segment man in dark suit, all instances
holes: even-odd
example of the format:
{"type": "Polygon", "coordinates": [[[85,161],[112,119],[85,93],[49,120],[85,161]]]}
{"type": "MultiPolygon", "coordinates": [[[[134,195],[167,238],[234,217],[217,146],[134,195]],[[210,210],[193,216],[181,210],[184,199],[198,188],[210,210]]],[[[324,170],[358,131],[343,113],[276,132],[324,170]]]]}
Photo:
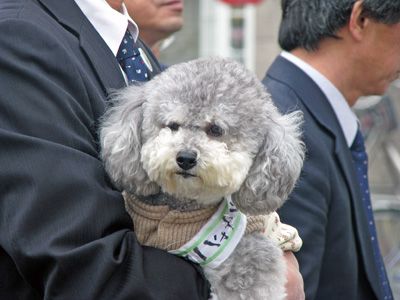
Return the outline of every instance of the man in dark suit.
{"type": "Polygon", "coordinates": [[[307,149],[306,159],[301,177],[293,193],[279,212],[282,221],[296,227],[303,240],[303,246],[297,257],[304,280],[306,299],[339,300],[392,299],[391,293],[378,248],[374,248],[373,221],[370,205],[364,205],[368,189],[361,189],[351,151],[358,129],[357,119],[350,108],[360,96],[384,93],[390,82],[398,77],[400,70],[400,1],[366,0],[362,1],[314,0],[301,1],[293,0],[282,0],[283,16],[279,34],[279,42],[284,51],[273,63],[263,81],[283,114],[295,110],[302,110],[304,114],[304,139],[307,149]]]}
{"type": "MultiPolygon", "coordinates": [[[[79,0],[0,0],[0,235],[0,299],[8,300],[27,299],[208,299],[209,286],[200,269],[189,262],[156,249],[140,246],[132,230],[132,223],[125,209],[120,193],[111,187],[98,156],[97,122],[105,110],[108,95],[111,90],[124,87],[127,82],[115,56],[127,28],[133,36],[137,35],[137,29],[128,16],[120,13],[122,1],[108,1],[116,10],[103,1],[79,0]]],[[[159,66],[148,52],[146,62],[150,77],[156,74],[159,66]]],[[[139,40],[138,45],[145,51],[139,40]]]]}

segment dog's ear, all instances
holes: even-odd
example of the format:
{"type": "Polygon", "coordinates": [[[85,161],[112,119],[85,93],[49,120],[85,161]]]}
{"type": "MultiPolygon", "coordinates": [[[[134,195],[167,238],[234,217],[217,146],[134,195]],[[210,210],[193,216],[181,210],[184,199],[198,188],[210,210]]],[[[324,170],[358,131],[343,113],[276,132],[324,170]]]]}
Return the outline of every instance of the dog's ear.
{"type": "Polygon", "coordinates": [[[246,178],[238,192],[233,194],[232,198],[236,205],[241,211],[250,215],[256,215],[269,213],[279,208],[287,198],[294,186],[299,176],[303,164],[304,154],[304,145],[300,138],[301,134],[302,112],[296,112],[286,115],[281,115],[277,112],[272,114],[267,126],[264,140],[255,158],[246,178]]]}
{"type": "Polygon", "coordinates": [[[113,94],[111,98],[111,106],[107,111],[101,120],[100,131],[101,155],[107,172],[116,187],[127,192],[138,195],[150,195],[158,192],[159,188],[152,180],[151,182],[141,164],[142,133],[143,107],[145,104],[145,87],[133,85],[113,94]]]}

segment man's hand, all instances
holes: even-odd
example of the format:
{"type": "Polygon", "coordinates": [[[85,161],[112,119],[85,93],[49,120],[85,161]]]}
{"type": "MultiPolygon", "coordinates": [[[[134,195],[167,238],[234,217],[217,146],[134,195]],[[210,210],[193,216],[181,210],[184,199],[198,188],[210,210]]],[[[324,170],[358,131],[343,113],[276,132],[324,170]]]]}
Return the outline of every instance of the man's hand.
{"type": "Polygon", "coordinates": [[[286,290],[287,295],[286,300],[303,300],[305,299],[303,279],[299,271],[299,265],[294,255],[291,251],[284,251],[284,258],[286,262],[287,268],[286,279],[287,277],[286,290]]]}

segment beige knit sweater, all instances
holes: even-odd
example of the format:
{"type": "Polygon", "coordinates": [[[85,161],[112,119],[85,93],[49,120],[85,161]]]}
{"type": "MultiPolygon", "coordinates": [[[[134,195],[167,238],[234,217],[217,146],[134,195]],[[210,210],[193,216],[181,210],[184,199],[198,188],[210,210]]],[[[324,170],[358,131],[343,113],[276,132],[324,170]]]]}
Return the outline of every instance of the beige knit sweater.
{"type": "MultiPolygon", "coordinates": [[[[168,206],[156,206],[147,204],[140,201],[132,195],[125,194],[125,205],[128,212],[132,218],[134,225],[134,230],[139,242],[143,245],[150,246],[166,250],[173,250],[178,249],[189,241],[207,222],[219,207],[210,207],[188,212],[183,212],[175,210],[171,210],[168,206]]],[[[271,238],[284,250],[298,251],[301,246],[301,240],[298,235],[296,229],[290,226],[280,223],[278,215],[275,213],[267,216],[251,216],[247,218],[247,223],[246,234],[257,231],[264,233],[271,238]],[[285,225],[283,232],[282,231],[281,225],[285,225]]]]}

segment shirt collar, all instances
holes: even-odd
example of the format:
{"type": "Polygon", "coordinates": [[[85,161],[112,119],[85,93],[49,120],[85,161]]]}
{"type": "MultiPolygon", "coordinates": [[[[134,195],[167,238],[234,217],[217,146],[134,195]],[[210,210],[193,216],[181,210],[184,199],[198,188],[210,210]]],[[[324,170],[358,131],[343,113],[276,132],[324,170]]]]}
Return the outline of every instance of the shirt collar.
{"type": "Polygon", "coordinates": [[[335,113],[338,120],[347,143],[350,148],[353,142],[357,132],[358,126],[358,120],[356,116],[342,94],[327,78],[314,68],[310,65],[294,55],[288,52],[284,51],[280,55],[294,64],[307,74],[318,86],[327,98],[335,113]]]}
{"type": "Polygon", "coordinates": [[[130,17],[127,12],[125,5],[123,5],[123,10],[121,13],[115,10],[104,0],[75,0],[76,3],[94,27],[114,54],[115,56],[117,53],[121,42],[128,27],[128,29],[136,42],[139,33],[137,25],[130,17]]]}

